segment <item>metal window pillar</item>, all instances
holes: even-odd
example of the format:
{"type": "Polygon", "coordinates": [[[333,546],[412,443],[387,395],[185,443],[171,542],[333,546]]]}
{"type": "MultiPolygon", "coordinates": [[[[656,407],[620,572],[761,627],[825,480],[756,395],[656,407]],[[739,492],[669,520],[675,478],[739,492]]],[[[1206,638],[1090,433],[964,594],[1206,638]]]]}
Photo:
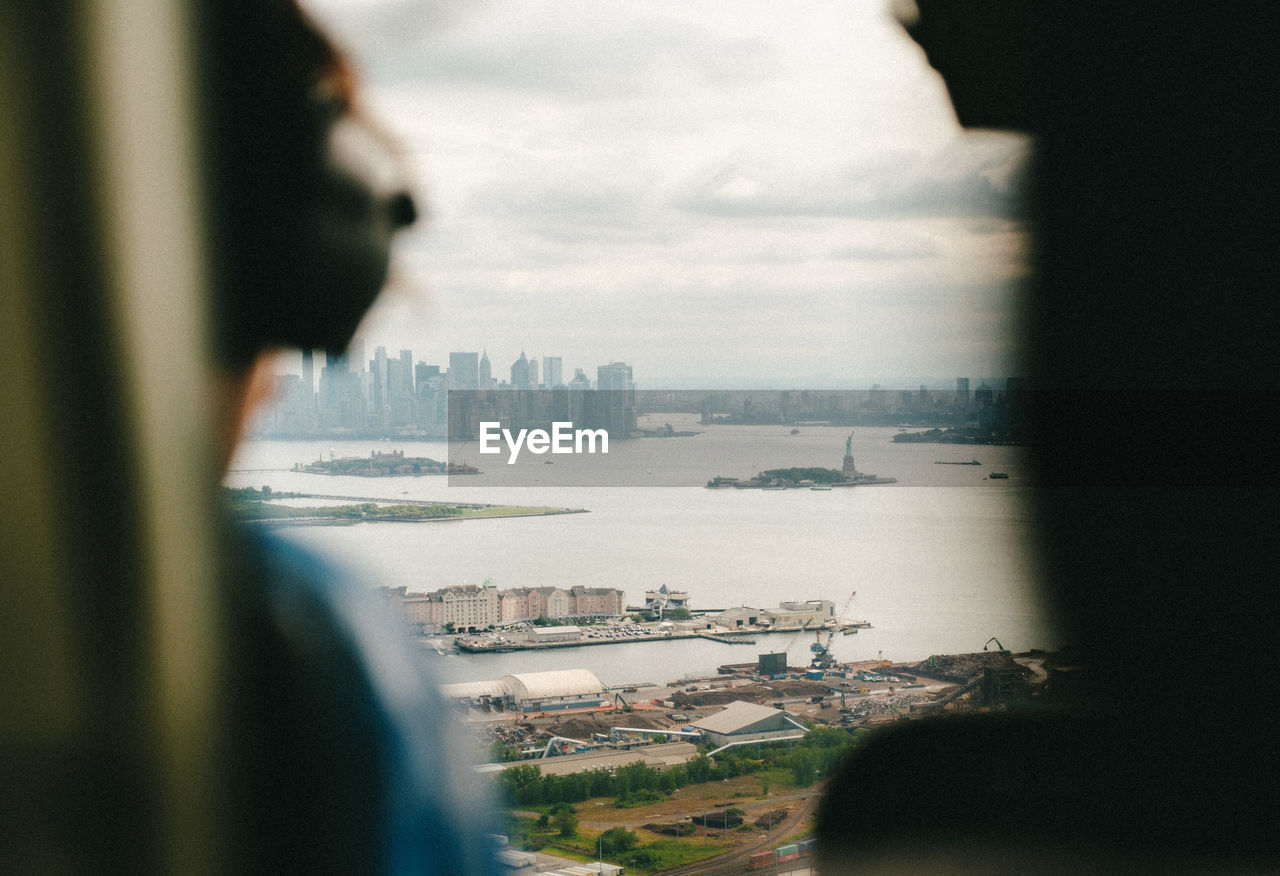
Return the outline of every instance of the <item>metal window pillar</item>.
{"type": "Polygon", "coordinates": [[[97,0],[77,3],[0,3],[0,455],[13,479],[0,494],[0,590],[5,628],[0,638],[0,868],[17,872],[213,872],[233,868],[216,815],[221,797],[218,621],[214,502],[217,479],[207,416],[209,384],[196,143],[192,32],[180,5],[151,0],[97,0]]]}

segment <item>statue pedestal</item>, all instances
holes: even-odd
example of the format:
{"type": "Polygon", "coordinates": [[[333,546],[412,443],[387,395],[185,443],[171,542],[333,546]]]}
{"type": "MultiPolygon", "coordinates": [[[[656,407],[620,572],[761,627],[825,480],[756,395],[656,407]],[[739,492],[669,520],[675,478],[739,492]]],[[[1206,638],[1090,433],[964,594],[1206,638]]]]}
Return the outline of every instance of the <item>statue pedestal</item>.
{"type": "Polygon", "coordinates": [[[848,479],[853,478],[857,473],[854,463],[854,459],[852,455],[847,454],[843,457],[842,474],[848,479]]]}

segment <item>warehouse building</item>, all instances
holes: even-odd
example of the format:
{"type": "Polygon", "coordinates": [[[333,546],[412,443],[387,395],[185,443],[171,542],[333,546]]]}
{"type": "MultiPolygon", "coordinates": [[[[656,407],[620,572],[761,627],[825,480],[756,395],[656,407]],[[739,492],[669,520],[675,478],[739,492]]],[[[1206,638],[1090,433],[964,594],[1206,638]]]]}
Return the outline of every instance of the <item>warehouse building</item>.
{"type": "Polygon", "coordinates": [[[806,727],[786,711],[743,701],[735,701],[727,705],[723,710],[693,722],[692,726],[702,732],[706,741],[721,748],[748,742],[756,742],[798,738],[808,731],[806,727]]]}
{"type": "Polygon", "coordinates": [[[530,629],[526,637],[529,642],[538,644],[561,643],[571,643],[581,641],[582,636],[580,627],[571,625],[541,627],[535,626],[530,629]]]}
{"type": "Polygon", "coordinates": [[[496,706],[528,712],[597,707],[607,702],[604,685],[593,672],[583,669],[572,669],[507,675],[495,681],[474,682],[442,685],[442,692],[450,699],[489,703],[496,706]]]}

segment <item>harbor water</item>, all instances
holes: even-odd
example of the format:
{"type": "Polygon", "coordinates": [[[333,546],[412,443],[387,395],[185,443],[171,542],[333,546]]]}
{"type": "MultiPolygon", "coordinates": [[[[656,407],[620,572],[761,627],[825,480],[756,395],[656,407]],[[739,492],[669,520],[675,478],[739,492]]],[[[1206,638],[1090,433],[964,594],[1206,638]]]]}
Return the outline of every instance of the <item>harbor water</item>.
{"type": "MultiPolygon", "coordinates": [[[[450,486],[446,477],[390,478],[331,477],[288,471],[294,464],[325,456],[368,456],[372,449],[442,459],[450,452],[444,443],[365,441],[249,441],[239,447],[226,484],[335,495],[585,508],[586,514],[431,522],[280,527],[278,533],[341,564],[362,584],[425,592],[452,585],[491,583],[498,587],[619,587],[631,605],[643,604],[644,592],[663,586],[689,592],[693,608],[772,607],[782,600],[828,599],[845,612],[852,619],[870,621],[872,628],[832,639],[832,653],[840,661],[875,659],[918,660],[933,654],[976,652],[994,635],[1009,650],[1051,649],[1061,644],[1040,594],[1031,536],[1029,478],[1023,448],[892,443],[895,428],[856,429],[853,448],[859,469],[898,479],[896,484],[821,491],[710,490],[700,486],[532,487],[488,485],[481,474],[469,487],[450,486]],[[977,458],[982,466],[935,465],[940,460],[977,458]],[[991,480],[993,469],[1011,477],[991,480]]],[[[448,681],[483,680],[514,672],[570,668],[591,668],[608,686],[710,675],[724,662],[753,662],[757,653],[787,650],[792,665],[807,665],[814,633],[759,636],[754,645],[728,645],[697,639],[492,654],[451,654],[436,661],[448,681]]],[[[702,481],[717,475],[749,477],[761,469],[800,465],[839,468],[848,428],[810,427],[796,436],[777,426],[709,427],[694,437],[629,441],[648,473],[658,447],[679,469],[697,473],[702,481]]]]}

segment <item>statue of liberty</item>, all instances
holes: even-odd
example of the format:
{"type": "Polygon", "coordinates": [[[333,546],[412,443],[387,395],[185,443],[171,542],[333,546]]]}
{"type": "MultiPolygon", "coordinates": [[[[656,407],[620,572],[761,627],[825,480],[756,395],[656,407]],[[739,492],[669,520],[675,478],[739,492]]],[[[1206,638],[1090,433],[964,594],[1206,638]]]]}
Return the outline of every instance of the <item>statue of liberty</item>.
{"type": "Polygon", "coordinates": [[[855,478],[858,474],[855,467],[852,451],[852,444],[853,432],[851,431],[849,436],[846,438],[845,451],[842,468],[842,473],[847,481],[855,478]]]}

